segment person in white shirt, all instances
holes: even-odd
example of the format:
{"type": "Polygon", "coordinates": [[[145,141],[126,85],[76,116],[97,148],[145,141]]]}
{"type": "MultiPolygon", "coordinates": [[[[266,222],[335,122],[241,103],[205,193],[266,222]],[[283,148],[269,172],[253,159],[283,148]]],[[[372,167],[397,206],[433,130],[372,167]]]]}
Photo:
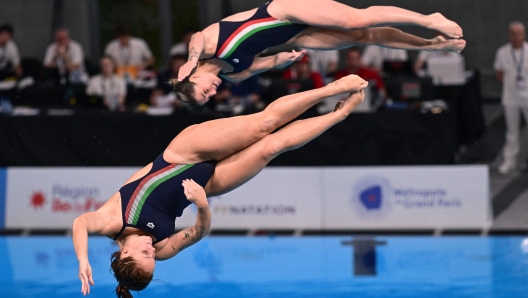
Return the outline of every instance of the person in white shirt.
{"type": "Polygon", "coordinates": [[[55,42],[48,46],[44,60],[44,67],[51,68],[58,68],[61,75],[68,75],[71,83],[75,83],[86,82],[87,78],[84,68],[84,54],[81,45],[75,41],[70,39],[70,35],[68,30],[64,28],[55,29],[55,42]]]}
{"type": "Polygon", "coordinates": [[[339,63],[339,51],[337,50],[324,51],[318,50],[306,50],[311,59],[310,60],[310,65],[313,71],[320,73],[323,78],[326,78],[333,75],[338,69],[339,63]]]}
{"type": "Polygon", "coordinates": [[[364,66],[377,70],[378,72],[383,71],[383,64],[385,61],[394,62],[404,62],[408,60],[407,50],[386,48],[374,45],[370,45],[365,47],[361,59],[364,66]]]}
{"type": "Polygon", "coordinates": [[[188,55],[189,49],[188,47],[192,37],[192,35],[196,33],[196,30],[188,29],[186,30],[185,30],[182,36],[181,41],[173,45],[170,50],[169,54],[170,58],[176,55],[188,55]]]}
{"type": "Polygon", "coordinates": [[[20,57],[18,49],[16,45],[12,39],[14,32],[13,27],[9,24],[4,24],[0,26],[0,73],[9,74],[9,72],[14,73],[17,77],[21,77],[23,72],[20,63],[20,57]]]}
{"type": "Polygon", "coordinates": [[[506,142],[503,151],[503,160],[498,169],[500,173],[504,174],[515,170],[517,162],[517,157],[520,149],[519,136],[521,111],[524,116],[525,120],[528,120],[528,61],[528,44],[525,40],[525,26],[520,22],[511,22],[509,28],[509,43],[500,47],[497,51],[494,66],[496,72],[497,78],[503,85],[502,94],[502,104],[504,108],[506,124],[506,142]]]}
{"type": "Polygon", "coordinates": [[[115,72],[116,68],[113,59],[109,56],[103,56],[100,60],[101,73],[91,78],[87,86],[86,94],[90,96],[99,96],[103,97],[104,105],[113,111],[118,110],[122,111],[125,109],[126,85],[125,80],[117,75],[115,72]]]}
{"type": "Polygon", "coordinates": [[[142,39],[131,36],[129,29],[123,26],[118,26],[116,30],[117,39],[110,42],[105,49],[105,54],[111,56],[117,64],[118,73],[126,78],[137,78],[137,73],[144,70],[153,64],[155,60],[151,51],[146,42],[142,39]]]}
{"type": "Polygon", "coordinates": [[[462,63],[464,60],[463,56],[459,53],[449,52],[438,52],[420,51],[416,60],[414,64],[414,68],[417,73],[422,69],[429,60],[437,58],[448,59],[457,60],[457,61],[461,60],[462,63]]]}
{"type": "Polygon", "coordinates": [[[466,82],[465,73],[465,59],[460,53],[448,52],[438,52],[420,51],[420,52],[413,66],[415,74],[421,77],[425,76],[429,76],[433,78],[433,85],[464,85],[466,82]],[[427,70],[423,69],[427,63],[427,70]],[[438,70],[438,65],[440,65],[442,69],[438,70]]]}

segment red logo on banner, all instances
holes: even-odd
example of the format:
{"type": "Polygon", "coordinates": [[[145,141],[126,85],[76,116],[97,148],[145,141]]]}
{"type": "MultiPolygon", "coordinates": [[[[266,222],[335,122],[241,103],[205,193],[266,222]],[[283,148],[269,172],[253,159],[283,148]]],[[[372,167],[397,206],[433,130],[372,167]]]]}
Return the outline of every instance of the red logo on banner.
{"type": "Polygon", "coordinates": [[[31,196],[31,206],[35,209],[42,209],[46,201],[45,196],[41,191],[36,191],[38,192],[33,192],[33,194],[31,196]]]}

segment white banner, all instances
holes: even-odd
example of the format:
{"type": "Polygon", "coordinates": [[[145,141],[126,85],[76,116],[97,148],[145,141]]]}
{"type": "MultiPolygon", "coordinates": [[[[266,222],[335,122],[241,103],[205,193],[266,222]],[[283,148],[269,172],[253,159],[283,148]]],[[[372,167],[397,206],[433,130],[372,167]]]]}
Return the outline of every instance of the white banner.
{"type": "Polygon", "coordinates": [[[489,226],[491,222],[488,169],[486,166],[423,166],[419,167],[376,167],[327,169],[323,171],[324,229],[431,229],[454,228],[484,228],[489,226]]]}
{"type": "MultiPolygon", "coordinates": [[[[212,229],[318,229],[322,227],[321,214],[322,207],[321,194],[321,168],[266,168],[253,179],[242,186],[227,194],[217,197],[210,198],[210,206],[212,214],[212,229]]],[[[177,228],[184,228],[195,224],[196,212],[195,206],[191,205],[176,222],[177,228]]]]}
{"type": "Polygon", "coordinates": [[[71,228],[73,220],[82,213],[95,211],[109,199],[138,168],[9,168],[7,176],[6,221],[6,228],[71,228]]]}
{"type": "MultiPolygon", "coordinates": [[[[426,167],[302,168],[267,168],[246,184],[225,195],[209,198],[213,218],[212,229],[396,229],[487,228],[490,223],[490,206],[488,186],[488,170],[486,166],[458,166],[426,167]]],[[[74,218],[85,212],[94,211],[107,201],[137,169],[132,168],[8,168],[5,222],[5,228],[70,228],[74,218]]],[[[192,204],[176,222],[177,229],[195,225],[196,207],[192,204]]]]}

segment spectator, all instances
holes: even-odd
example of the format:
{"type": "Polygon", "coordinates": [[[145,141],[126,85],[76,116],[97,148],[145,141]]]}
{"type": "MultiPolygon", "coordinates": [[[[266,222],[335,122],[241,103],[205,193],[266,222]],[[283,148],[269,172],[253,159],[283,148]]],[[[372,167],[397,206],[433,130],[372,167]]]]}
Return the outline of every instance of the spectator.
{"type": "Polygon", "coordinates": [[[313,84],[313,88],[320,88],[325,85],[322,77],[319,73],[312,70],[310,63],[310,56],[306,54],[299,61],[295,62],[292,67],[285,71],[283,75],[283,79],[288,80],[311,80],[313,84]]]}
{"type": "Polygon", "coordinates": [[[181,40],[181,41],[173,45],[170,50],[169,55],[171,58],[175,55],[188,55],[188,51],[189,51],[188,47],[191,40],[192,36],[197,31],[190,29],[186,29],[182,35],[181,40]]]}
{"type": "Polygon", "coordinates": [[[224,81],[219,87],[216,94],[212,97],[211,104],[208,104],[208,107],[223,116],[232,116],[244,114],[249,114],[263,110],[265,105],[261,100],[261,89],[257,75],[240,82],[234,82],[224,81]]]}
{"type": "Polygon", "coordinates": [[[99,96],[103,98],[103,103],[108,109],[113,111],[118,110],[123,111],[125,108],[126,84],[123,78],[119,77],[116,73],[116,64],[110,56],[103,56],[100,60],[101,74],[96,75],[90,79],[85,93],[89,96],[99,96]]]}
{"type": "Polygon", "coordinates": [[[376,70],[367,68],[362,65],[361,60],[361,55],[359,49],[355,48],[349,48],[346,53],[345,68],[337,72],[334,77],[336,80],[348,75],[354,74],[359,76],[365,80],[370,82],[374,81],[376,90],[378,91],[382,98],[382,99],[386,99],[386,92],[384,83],[379,74],[376,70]]]}
{"type": "Polygon", "coordinates": [[[153,91],[150,98],[151,105],[161,107],[174,106],[178,108],[184,108],[180,102],[181,101],[176,101],[176,95],[172,92],[173,88],[167,82],[171,79],[177,79],[178,75],[179,68],[187,61],[186,55],[173,55],[165,71],[159,74],[157,78],[157,83],[156,87],[153,91]]]}
{"type": "Polygon", "coordinates": [[[404,62],[408,61],[408,56],[406,50],[396,49],[391,49],[373,45],[370,45],[365,47],[363,54],[361,58],[362,64],[367,67],[371,68],[379,72],[383,72],[383,66],[384,62],[404,62]]]}
{"type": "Polygon", "coordinates": [[[44,67],[49,68],[57,68],[60,75],[68,77],[71,83],[84,83],[88,79],[84,69],[84,54],[81,45],[75,41],[70,39],[70,35],[68,30],[64,28],[55,29],[54,37],[56,41],[47,48],[44,60],[44,67]]]}
{"type": "Polygon", "coordinates": [[[421,77],[425,75],[431,76],[435,85],[463,85],[465,82],[465,77],[464,73],[465,69],[465,62],[464,58],[460,53],[448,52],[437,52],[421,51],[416,60],[414,66],[414,72],[421,77]],[[442,68],[439,73],[429,66],[440,65],[442,68]],[[429,69],[425,70],[427,64],[429,69]]]}
{"type": "Polygon", "coordinates": [[[339,66],[339,51],[337,50],[326,51],[316,50],[307,50],[307,53],[310,57],[310,63],[311,67],[314,72],[318,72],[324,78],[326,78],[334,75],[337,70],[339,66]]]}
{"type": "Polygon", "coordinates": [[[155,60],[149,47],[143,39],[132,37],[128,28],[123,26],[117,26],[116,31],[117,39],[110,42],[105,49],[105,54],[111,56],[117,64],[117,70],[118,74],[124,77],[128,82],[132,79],[136,78],[139,72],[144,70],[153,64],[155,60]]]}
{"type": "Polygon", "coordinates": [[[505,174],[515,170],[517,158],[520,148],[519,137],[519,133],[521,121],[520,117],[523,112],[524,119],[528,121],[528,63],[525,62],[528,58],[528,44],[525,40],[525,26],[520,22],[512,22],[509,27],[509,43],[500,47],[497,51],[494,66],[498,80],[502,83],[502,104],[504,108],[506,124],[506,142],[503,151],[503,160],[498,169],[500,173],[505,174]]]}
{"type": "Polygon", "coordinates": [[[0,80],[2,80],[13,75],[19,78],[22,76],[22,69],[20,63],[20,57],[17,46],[12,39],[14,32],[14,28],[9,24],[4,24],[0,26],[0,80]]]}

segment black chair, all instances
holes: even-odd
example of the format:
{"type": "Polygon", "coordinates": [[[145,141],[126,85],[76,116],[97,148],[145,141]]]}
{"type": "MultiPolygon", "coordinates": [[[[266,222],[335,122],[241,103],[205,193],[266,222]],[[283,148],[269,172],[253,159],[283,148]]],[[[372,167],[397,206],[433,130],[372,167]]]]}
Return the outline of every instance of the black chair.
{"type": "Polygon", "coordinates": [[[30,76],[34,78],[36,80],[38,77],[39,73],[43,67],[41,59],[29,57],[27,57],[21,59],[21,66],[23,70],[24,76],[30,76]]]}
{"type": "Polygon", "coordinates": [[[93,63],[87,58],[85,58],[83,62],[85,69],[86,73],[91,77],[100,73],[100,68],[98,64],[93,63]]]}
{"type": "Polygon", "coordinates": [[[426,101],[435,99],[434,88],[431,78],[421,78],[414,76],[396,76],[389,79],[385,79],[384,81],[388,95],[391,98],[395,101],[405,101],[410,103],[420,101],[426,101]]]}

